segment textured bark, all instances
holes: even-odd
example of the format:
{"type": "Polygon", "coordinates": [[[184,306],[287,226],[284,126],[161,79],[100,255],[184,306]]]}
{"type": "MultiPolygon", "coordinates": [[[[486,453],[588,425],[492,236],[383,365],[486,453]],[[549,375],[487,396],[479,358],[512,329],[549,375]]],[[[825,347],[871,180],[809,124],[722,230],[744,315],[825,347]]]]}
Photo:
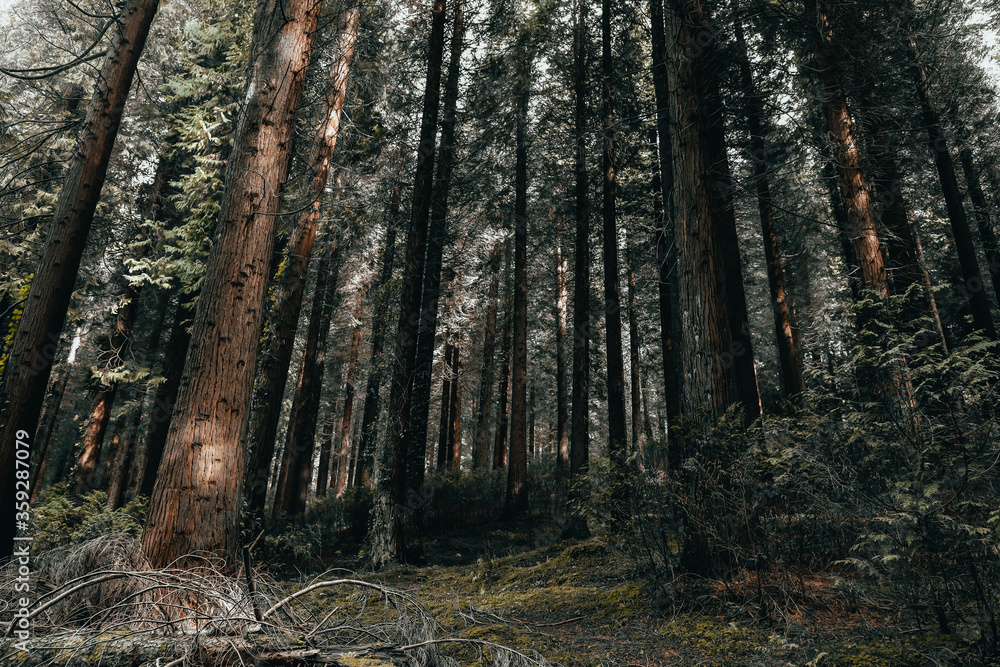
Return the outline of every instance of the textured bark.
{"type": "Polygon", "coordinates": [[[450,422],[451,396],[451,389],[452,379],[451,370],[455,349],[451,344],[446,342],[444,348],[444,356],[441,375],[442,379],[441,402],[438,430],[438,442],[436,466],[439,471],[446,469],[448,461],[449,442],[448,433],[450,422]]]}
{"type": "Polygon", "coordinates": [[[527,508],[527,305],[528,292],[527,271],[527,224],[528,220],[527,199],[527,128],[533,54],[521,56],[516,87],[514,251],[513,313],[511,372],[511,427],[504,508],[504,516],[509,519],[527,508]]]}
{"type": "Polygon", "coordinates": [[[630,375],[631,413],[631,444],[633,451],[642,453],[643,448],[640,436],[642,420],[642,409],[640,379],[640,347],[637,306],[636,301],[637,297],[635,275],[633,270],[632,253],[630,245],[627,239],[626,244],[626,256],[628,299],[630,375]]]}
{"type": "Polygon", "coordinates": [[[335,241],[329,242],[319,263],[314,299],[311,308],[305,344],[288,423],[281,469],[275,495],[273,514],[294,516],[304,512],[312,475],[313,452],[328,338],[336,296],[342,246],[335,241]]]}
{"type": "Polygon", "coordinates": [[[947,137],[942,126],[939,114],[931,98],[928,80],[920,61],[914,38],[908,25],[904,28],[911,72],[922,113],[923,124],[928,133],[928,145],[933,154],[943,193],[964,281],[964,291],[969,300],[975,328],[984,332],[988,337],[996,339],[997,335],[985,290],[985,285],[980,272],[974,244],[957,179],[947,137]]]}
{"type": "Polygon", "coordinates": [[[372,562],[376,567],[406,558],[404,524],[411,516],[403,510],[406,502],[409,423],[418,329],[420,320],[421,294],[431,201],[445,26],[445,0],[433,0],[431,28],[428,40],[428,62],[416,167],[402,291],[400,301],[401,306],[395,350],[395,366],[390,389],[390,422],[388,426],[384,457],[380,457],[380,468],[377,472],[377,489],[371,524],[372,562]]]}
{"type": "Polygon", "coordinates": [[[337,433],[337,427],[341,420],[338,416],[338,403],[336,398],[343,384],[342,364],[337,363],[333,376],[332,391],[335,397],[331,405],[330,413],[323,423],[320,435],[320,453],[316,476],[316,497],[326,497],[330,488],[335,488],[339,466],[337,459],[337,453],[333,451],[334,443],[338,442],[337,433]]]}
{"type": "Polygon", "coordinates": [[[706,63],[710,58],[703,52],[693,59],[686,52],[684,46],[697,43],[701,36],[711,32],[700,0],[685,0],[673,20],[677,38],[672,58],[671,133],[673,164],[673,207],[677,253],[678,306],[681,319],[682,410],[693,418],[711,420],[741,399],[732,357],[733,338],[723,275],[727,270],[719,244],[716,215],[720,211],[713,192],[718,184],[709,135],[715,125],[713,105],[704,103],[711,93],[706,63]]]}
{"type": "Polygon", "coordinates": [[[576,227],[575,242],[573,363],[570,450],[570,473],[574,475],[586,471],[589,449],[589,430],[590,302],[590,222],[587,167],[586,162],[587,143],[586,134],[587,123],[586,19],[586,2],[577,0],[577,12],[574,18],[574,42],[573,91],[575,102],[574,116],[575,162],[575,215],[576,227]]]}
{"type": "Polygon", "coordinates": [[[491,251],[488,267],[490,274],[490,280],[487,298],[487,309],[483,342],[483,364],[481,376],[476,436],[473,453],[473,470],[489,467],[489,429],[495,367],[496,325],[499,296],[499,279],[500,269],[499,265],[502,252],[502,243],[496,242],[491,251]]]}
{"type": "MultiPolygon", "coordinates": [[[[59,337],[64,324],[74,285],[107,172],[108,164],[139,59],[159,0],[131,0],[123,7],[90,103],[61,189],[55,205],[49,229],[0,383],[0,467],[13,472],[18,441],[30,443],[38,423],[59,337]]],[[[0,519],[0,558],[11,554],[15,533],[15,513],[7,510],[0,519]]],[[[0,499],[5,507],[12,507],[15,499],[14,476],[8,473],[0,482],[0,499]]]]}
{"type": "Polygon", "coordinates": [[[308,191],[309,205],[298,218],[287,247],[287,261],[278,285],[269,325],[271,335],[267,343],[267,351],[263,354],[246,434],[249,461],[245,497],[251,510],[262,510],[266,501],[268,478],[272,463],[282,402],[286,387],[307,274],[317,228],[323,209],[323,199],[329,177],[330,167],[337,141],[354,47],[357,37],[359,9],[355,7],[345,13],[335,61],[330,70],[325,94],[322,120],[316,129],[309,157],[310,178],[308,191]]]}
{"type": "Polygon", "coordinates": [[[455,152],[455,139],[461,58],[464,47],[464,0],[457,0],[450,44],[450,55],[443,102],[441,129],[428,234],[427,253],[423,282],[409,430],[409,458],[407,474],[410,488],[420,488],[424,482],[427,452],[427,437],[430,401],[431,379],[441,291],[442,257],[447,235],[448,199],[455,152]]]}
{"type": "Polygon", "coordinates": [[[971,151],[966,147],[960,151],[960,157],[970,197],[973,204],[979,233],[985,253],[988,271],[999,303],[1000,303],[1000,251],[989,207],[971,151]]]}
{"type": "Polygon", "coordinates": [[[768,172],[767,148],[765,130],[764,102],[756,86],[750,66],[748,51],[741,22],[736,22],[736,33],[738,45],[737,56],[746,104],[750,138],[749,152],[751,157],[767,268],[776,343],[785,398],[790,399],[805,390],[803,354],[794,304],[787,291],[768,172]]]}
{"type": "Polygon", "coordinates": [[[602,96],[603,142],[602,164],[603,182],[603,204],[602,208],[603,230],[604,295],[605,317],[605,346],[607,370],[608,421],[609,435],[608,452],[616,469],[623,466],[627,453],[627,434],[624,389],[624,373],[618,247],[616,216],[616,177],[614,159],[615,144],[614,139],[613,66],[611,44],[611,0],[602,0],[602,96]]]}
{"type": "Polygon", "coordinates": [[[557,465],[564,469],[569,468],[570,449],[569,426],[569,412],[566,393],[567,367],[566,340],[568,332],[568,264],[562,248],[565,229],[560,216],[557,233],[554,263],[556,286],[556,297],[554,305],[556,357],[556,410],[554,442],[557,465]]]}
{"type": "Polygon", "coordinates": [[[358,301],[354,315],[355,324],[353,331],[348,359],[344,390],[344,405],[340,428],[341,438],[339,452],[340,457],[338,479],[335,491],[337,497],[342,496],[348,486],[349,478],[350,449],[352,417],[355,399],[355,381],[362,334],[362,328],[360,323],[363,312],[364,301],[360,293],[357,298],[358,301]]]}
{"type": "Polygon", "coordinates": [[[142,543],[144,556],[155,567],[162,567],[195,551],[221,556],[229,568],[237,567],[240,538],[239,508],[241,504],[244,466],[243,430],[251,397],[254,368],[276,221],[281,204],[295,129],[296,112],[306,76],[321,4],[305,0],[261,0],[256,10],[250,58],[248,93],[239,118],[228,167],[218,226],[194,320],[192,339],[161,465],[165,473],[157,475],[142,543]]]}
{"type": "MultiPolygon", "coordinates": [[[[505,314],[503,333],[501,337],[498,368],[499,372],[499,380],[496,427],[493,452],[493,470],[507,467],[508,455],[509,411],[510,370],[511,364],[511,344],[513,324],[512,292],[507,294],[503,310],[505,314]]],[[[511,276],[511,254],[509,246],[506,251],[506,267],[505,276],[509,285],[509,280],[511,276]]]]}
{"type": "Polygon", "coordinates": [[[461,416],[461,350],[452,343],[452,348],[451,385],[449,396],[449,423],[447,435],[448,445],[448,460],[447,465],[448,469],[461,469],[461,445],[462,439],[461,416]]]}
{"type": "Polygon", "coordinates": [[[381,270],[376,287],[373,291],[377,299],[372,321],[372,343],[359,449],[357,469],[354,475],[357,486],[367,486],[371,484],[374,464],[374,453],[378,430],[378,421],[381,385],[383,376],[383,354],[389,316],[388,312],[390,297],[388,286],[391,282],[402,190],[402,185],[397,181],[392,194],[386,218],[387,228],[382,257],[381,270]]]}

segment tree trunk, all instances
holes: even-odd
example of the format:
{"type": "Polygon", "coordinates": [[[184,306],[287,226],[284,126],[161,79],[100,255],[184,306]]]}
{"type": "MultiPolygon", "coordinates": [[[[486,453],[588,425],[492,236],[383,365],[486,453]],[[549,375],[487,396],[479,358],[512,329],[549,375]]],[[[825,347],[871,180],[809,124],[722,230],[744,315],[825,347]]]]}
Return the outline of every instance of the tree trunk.
{"type": "MultiPolygon", "coordinates": [[[[64,324],[75,281],[106,175],[109,161],[137,65],[159,0],[129,0],[122,10],[97,85],[78,135],[78,140],[53,212],[50,227],[0,382],[0,466],[9,471],[14,470],[17,442],[25,442],[29,448],[38,423],[59,337],[64,324]]],[[[15,533],[15,512],[7,511],[0,520],[0,559],[12,552],[15,533]]],[[[15,496],[13,475],[5,475],[0,483],[0,499],[5,507],[13,507],[15,496]]]]}
{"type": "Polygon", "coordinates": [[[67,366],[54,377],[46,397],[47,398],[40,415],[38,428],[36,432],[35,447],[33,453],[36,457],[32,470],[32,475],[30,479],[31,501],[35,500],[43,484],[50,454],[50,444],[56,433],[66,387],[69,380],[71,368],[67,366]]]}
{"type": "Polygon", "coordinates": [[[566,392],[567,366],[566,343],[568,324],[568,266],[562,247],[565,229],[561,214],[558,223],[554,263],[556,283],[556,297],[554,305],[556,357],[556,417],[555,444],[557,465],[562,469],[568,469],[570,456],[569,415],[566,392]]]}
{"type": "Polygon", "coordinates": [[[450,45],[450,56],[443,103],[441,130],[428,235],[427,254],[422,291],[422,300],[413,384],[413,393],[409,429],[409,444],[408,483],[411,488],[421,488],[424,482],[427,452],[427,439],[432,371],[441,287],[443,249],[448,235],[447,228],[448,199],[455,149],[455,138],[461,57],[464,47],[464,0],[457,0],[450,45]]]}
{"type": "Polygon", "coordinates": [[[403,511],[406,504],[409,425],[417,340],[420,318],[422,285],[434,170],[434,162],[444,38],[446,0],[433,0],[431,27],[428,42],[428,62],[412,203],[395,356],[395,365],[390,392],[390,414],[393,418],[388,427],[384,456],[380,460],[375,501],[372,512],[371,551],[372,564],[377,567],[392,562],[406,559],[404,524],[410,517],[410,512],[403,511]]]}
{"type": "Polygon", "coordinates": [[[590,324],[590,243],[589,182],[586,163],[587,143],[587,107],[586,26],[587,6],[585,0],[577,0],[577,12],[574,18],[574,57],[573,80],[575,104],[574,118],[575,156],[575,200],[576,234],[575,243],[573,364],[570,451],[570,473],[575,476],[587,469],[589,446],[589,386],[590,324]]]}
{"type": "Polygon", "coordinates": [[[746,103],[750,138],[749,152],[752,162],[769,284],[776,343],[785,398],[791,399],[805,390],[802,348],[794,304],[786,288],[781,249],[779,241],[768,173],[767,147],[765,133],[764,102],[757,88],[750,67],[749,56],[741,21],[736,21],[736,33],[738,45],[737,56],[746,103]]]}
{"type": "Polygon", "coordinates": [[[314,2],[261,0],[255,14],[248,93],[239,120],[229,161],[217,233],[208,262],[192,330],[192,341],[162,461],[163,474],[157,476],[142,544],[144,555],[154,567],[161,567],[193,552],[212,553],[224,559],[227,567],[236,568],[241,544],[239,512],[244,470],[243,430],[251,398],[254,368],[276,221],[280,209],[294,135],[296,112],[304,84],[321,6],[314,2]]]}
{"type": "Polygon", "coordinates": [[[612,85],[613,71],[611,44],[611,0],[602,0],[602,113],[604,126],[602,163],[603,181],[603,246],[605,314],[605,350],[606,354],[609,440],[608,449],[612,464],[616,469],[622,467],[627,456],[627,434],[625,409],[622,331],[617,229],[616,218],[616,177],[614,159],[614,111],[612,85]]]}
{"type": "Polygon", "coordinates": [[[970,198],[973,204],[978,228],[986,256],[987,266],[997,299],[1000,304],[1000,252],[989,207],[982,186],[979,173],[974,162],[971,150],[964,146],[960,152],[960,158],[965,176],[970,198]]]}
{"type": "Polygon", "coordinates": [[[921,260],[920,241],[911,222],[906,202],[902,192],[900,175],[896,166],[895,153],[890,135],[885,125],[883,113],[878,104],[873,81],[866,81],[867,93],[863,98],[867,105],[873,127],[866,143],[867,152],[876,160],[877,172],[873,179],[878,209],[887,232],[888,268],[891,289],[897,294],[904,294],[910,289],[916,287],[919,291],[917,297],[904,311],[904,324],[925,314],[934,320],[944,351],[949,348],[932,289],[931,279],[921,260]]]}
{"type": "Polygon", "coordinates": [[[635,275],[633,270],[632,253],[629,241],[627,236],[626,243],[626,255],[628,303],[630,355],[631,426],[632,430],[631,444],[633,451],[641,454],[643,449],[640,436],[642,417],[640,376],[640,346],[636,298],[637,298],[635,275]]]}
{"type": "Polygon", "coordinates": [[[511,375],[511,428],[508,465],[508,476],[505,494],[504,515],[508,519],[524,511],[527,505],[527,415],[526,411],[527,391],[527,224],[528,220],[527,199],[527,131],[533,52],[529,47],[529,53],[521,54],[516,81],[515,174],[513,324],[511,375]]]}
{"type": "Polygon", "coordinates": [[[354,475],[359,486],[370,486],[372,479],[375,445],[377,439],[380,396],[384,368],[383,353],[389,315],[388,311],[390,298],[389,283],[391,282],[402,190],[402,184],[396,181],[386,217],[386,237],[384,243],[380,275],[374,293],[377,299],[372,320],[372,344],[358,458],[358,469],[354,475]]]}
{"type": "MultiPolygon", "coordinates": [[[[703,53],[696,59],[679,52],[674,55],[672,109],[670,115],[673,125],[671,133],[674,178],[673,207],[677,250],[678,304],[681,320],[681,366],[683,370],[683,412],[709,421],[741,399],[732,357],[733,338],[723,275],[727,270],[719,244],[720,238],[716,217],[721,211],[712,191],[717,185],[713,151],[709,133],[720,130],[716,119],[710,118],[716,106],[705,103],[712,86],[706,81],[709,57],[703,53]]],[[[683,11],[674,18],[678,52],[711,31],[700,0],[684,0],[683,11]]]]}
{"type": "Polygon", "coordinates": [[[145,438],[145,444],[137,457],[137,467],[138,474],[134,483],[136,494],[151,498],[169,432],[169,428],[181,382],[185,361],[191,338],[186,322],[191,313],[189,309],[196,297],[193,293],[187,292],[179,297],[169,338],[165,349],[162,373],[164,381],[157,385],[145,438]]]}
{"type": "Polygon", "coordinates": [[[487,270],[491,273],[487,299],[487,309],[483,343],[483,364],[481,376],[477,427],[473,453],[473,469],[487,468],[489,464],[489,428],[494,377],[496,336],[496,326],[499,291],[500,258],[502,253],[502,243],[497,241],[492,248],[487,270]]]}
{"type": "Polygon", "coordinates": [[[355,324],[350,347],[344,392],[344,404],[340,430],[341,441],[339,451],[340,455],[338,479],[335,491],[337,497],[342,496],[348,485],[349,477],[351,421],[355,399],[355,382],[357,362],[360,350],[362,331],[360,323],[363,312],[364,302],[363,295],[359,293],[357,297],[358,301],[354,315],[355,324]]]}
{"type": "Polygon", "coordinates": [[[461,349],[452,343],[452,363],[451,372],[452,378],[449,399],[449,421],[448,434],[449,450],[447,468],[457,470],[461,468],[461,444],[462,440],[461,417],[461,349]]]}
{"type": "MultiPolygon", "coordinates": [[[[680,414],[680,381],[675,350],[675,320],[678,310],[673,306],[677,295],[672,283],[676,278],[676,253],[673,205],[673,162],[670,132],[670,102],[668,58],[662,0],[650,0],[651,33],[654,94],[657,111],[656,125],[652,135],[652,145],[657,159],[651,185],[654,208],[654,227],[656,231],[656,255],[658,267],[658,292],[661,336],[660,336],[666,415],[668,429],[680,414]]],[[[671,444],[667,455],[673,465],[679,465],[679,451],[671,444]]]]}
{"type": "Polygon", "coordinates": [[[441,395],[441,403],[438,432],[438,444],[436,466],[439,471],[445,470],[448,462],[449,443],[448,434],[450,422],[451,394],[451,385],[452,381],[451,370],[453,359],[454,349],[452,345],[446,341],[444,347],[444,358],[441,367],[442,386],[441,395]]]}
{"type": "Polygon", "coordinates": [[[318,413],[326,355],[327,342],[336,298],[339,272],[341,265],[342,245],[335,241],[330,241],[319,263],[315,293],[311,309],[307,334],[289,419],[281,470],[275,496],[273,514],[294,516],[304,512],[312,475],[313,454],[318,413]]]}
{"type": "MultiPolygon", "coordinates": [[[[330,413],[322,425],[320,436],[320,453],[316,476],[316,497],[327,497],[329,488],[335,488],[339,466],[336,452],[332,451],[334,444],[337,440],[337,425],[340,421],[337,416],[339,406],[335,399],[331,403],[330,413]]],[[[339,362],[333,376],[332,391],[335,398],[343,385],[343,374],[339,362]]]]}
{"type": "Polygon", "coordinates": [[[323,210],[323,200],[329,176],[331,160],[336,146],[352,58],[358,30],[359,8],[353,7],[345,13],[337,51],[338,56],[330,70],[325,94],[323,119],[316,129],[309,157],[310,177],[308,190],[309,206],[298,218],[287,248],[287,262],[280,279],[270,319],[271,336],[262,361],[247,429],[247,448],[251,463],[247,466],[246,499],[251,510],[262,510],[266,502],[268,478],[272,463],[282,402],[286,387],[308,269],[318,224],[323,210]]]}
{"type": "Polygon", "coordinates": [[[942,127],[939,115],[931,99],[929,86],[926,74],[920,62],[912,31],[908,25],[904,29],[911,71],[922,113],[923,124],[928,131],[928,143],[934,158],[946,204],[964,281],[964,290],[969,300],[975,328],[984,332],[987,337],[996,339],[997,335],[979,268],[971,232],[962,199],[946,135],[942,127]]]}
{"type": "MultiPolygon", "coordinates": [[[[507,467],[508,455],[510,374],[511,362],[511,345],[513,321],[512,293],[508,293],[505,299],[504,311],[505,315],[503,332],[500,344],[498,404],[493,454],[493,470],[507,467]]],[[[509,246],[506,250],[506,269],[504,273],[507,282],[510,286],[511,268],[511,254],[509,246]]]]}

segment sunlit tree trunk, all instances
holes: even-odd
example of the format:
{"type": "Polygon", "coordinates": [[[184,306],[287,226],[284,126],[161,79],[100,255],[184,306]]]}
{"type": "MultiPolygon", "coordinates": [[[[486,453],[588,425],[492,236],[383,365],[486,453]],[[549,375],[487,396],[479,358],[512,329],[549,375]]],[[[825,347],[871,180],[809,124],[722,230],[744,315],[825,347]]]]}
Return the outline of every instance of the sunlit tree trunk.
{"type": "Polygon", "coordinates": [[[330,70],[325,93],[322,120],[316,129],[309,155],[309,204],[298,218],[287,247],[287,261],[280,278],[270,318],[270,337],[262,361],[246,432],[248,459],[245,497],[251,510],[262,510],[266,501],[269,472],[272,465],[283,396],[285,392],[307,275],[336,143],[338,138],[347,85],[358,29],[359,9],[355,7],[348,10],[342,18],[341,34],[337,44],[337,56],[330,70]]]}
{"type": "Polygon", "coordinates": [[[563,253],[562,245],[565,229],[561,214],[558,224],[554,262],[556,285],[556,297],[554,306],[556,357],[556,393],[555,446],[557,464],[562,468],[568,468],[570,455],[569,422],[569,413],[566,394],[567,362],[566,348],[568,307],[568,267],[567,260],[563,253]]]}
{"type": "MultiPolygon", "coordinates": [[[[508,455],[510,375],[511,361],[511,346],[513,323],[512,293],[507,293],[503,309],[505,313],[503,332],[500,343],[500,356],[498,365],[499,373],[499,384],[497,406],[497,415],[493,454],[493,470],[507,467],[508,455]]],[[[509,247],[505,250],[506,260],[506,269],[504,273],[508,286],[510,290],[511,266],[511,253],[509,247]]]]}
{"type": "Polygon", "coordinates": [[[338,479],[335,491],[337,497],[342,496],[347,487],[349,479],[350,447],[350,436],[353,410],[355,399],[355,381],[357,362],[360,350],[362,331],[360,320],[363,314],[364,301],[360,293],[354,316],[355,324],[353,331],[348,359],[344,390],[344,405],[340,429],[341,437],[339,453],[340,457],[338,479]]]}

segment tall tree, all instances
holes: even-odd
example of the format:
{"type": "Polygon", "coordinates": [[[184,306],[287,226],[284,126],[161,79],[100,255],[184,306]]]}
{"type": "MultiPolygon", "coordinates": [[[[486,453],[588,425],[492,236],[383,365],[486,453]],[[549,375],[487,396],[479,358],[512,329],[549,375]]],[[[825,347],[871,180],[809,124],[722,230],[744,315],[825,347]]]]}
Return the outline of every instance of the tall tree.
{"type": "Polygon", "coordinates": [[[261,0],[256,9],[250,59],[248,92],[236,130],[233,151],[228,163],[225,190],[219,212],[217,237],[212,247],[193,325],[192,339],[163,457],[151,499],[149,517],[142,541],[143,555],[153,566],[164,566],[194,552],[213,553],[225,559],[227,566],[235,568],[240,545],[239,512],[243,481],[244,450],[241,435],[248,411],[276,220],[281,206],[295,127],[296,113],[304,85],[321,5],[306,0],[261,0]]]}
{"type": "Polygon", "coordinates": [[[496,325],[499,296],[499,288],[500,262],[503,244],[500,240],[493,244],[487,268],[490,274],[490,279],[487,297],[487,312],[484,326],[483,345],[483,362],[481,375],[477,425],[473,451],[473,469],[486,468],[489,464],[489,428],[494,377],[496,337],[496,325]]]}
{"type": "Polygon", "coordinates": [[[554,269],[556,284],[556,297],[554,303],[556,359],[556,417],[555,446],[557,464],[562,468],[568,468],[570,455],[569,432],[569,413],[566,394],[567,364],[566,346],[568,306],[568,264],[563,252],[562,244],[565,233],[565,220],[560,213],[557,224],[554,260],[554,269]]]}
{"type": "MultiPolygon", "coordinates": [[[[128,0],[118,17],[112,40],[78,136],[77,144],[53,212],[51,224],[0,382],[0,467],[13,471],[17,444],[27,432],[29,444],[38,423],[59,337],[65,321],[75,281],[107,173],[109,161],[138,62],[158,6],[158,0],[128,0]]],[[[0,558],[12,553],[16,528],[14,512],[6,512],[0,520],[0,558]]],[[[14,502],[14,479],[11,473],[0,480],[0,500],[9,508],[14,502]]]]}
{"type": "Polygon", "coordinates": [[[297,220],[286,251],[287,260],[280,278],[270,318],[270,337],[262,361],[247,428],[247,449],[250,458],[245,496],[251,510],[262,510],[266,501],[268,477],[273,458],[282,401],[286,386],[308,269],[318,224],[323,210],[323,201],[340,127],[349,73],[358,31],[359,8],[353,7],[344,12],[337,48],[337,55],[331,68],[325,93],[322,119],[316,130],[309,155],[310,175],[308,191],[309,203],[297,220]]]}
{"type": "Polygon", "coordinates": [[[350,435],[355,397],[355,384],[357,361],[359,356],[362,333],[361,320],[364,303],[363,294],[359,292],[354,317],[354,323],[353,330],[348,358],[344,389],[344,403],[340,428],[340,435],[341,439],[339,451],[340,457],[338,479],[335,491],[337,497],[342,495],[348,486],[349,472],[350,435]]]}
{"type": "Polygon", "coordinates": [[[389,321],[389,290],[395,254],[395,246],[402,193],[402,184],[397,180],[393,189],[386,217],[386,234],[382,253],[380,274],[375,288],[376,302],[372,318],[372,342],[359,448],[357,470],[354,476],[359,486],[367,486],[371,483],[374,463],[373,457],[377,435],[381,383],[384,368],[383,352],[389,321]]]}
{"type": "Polygon", "coordinates": [[[607,368],[608,422],[609,432],[609,454],[615,467],[624,466],[627,444],[627,435],[624,390],[624,376],[618,244],[616,213],[616,191],[613,82],[614,74],[612,51],[611,20],[611,0],[602,0],[602,104],[603,138],[602,166],[603,180],[603,205],[602,210],[603,228],[604,292],[605,318],[605,344],[607,368]]]}
{"type": "Polygon", "coordinates": [[[764,101],[756,85],[751,69],[742,20],[737,20],[735,26],[737,42],[736,56],[739,67],[750,136],[749,152],[753,167],[753,173],[766,260],[776,343],[781,371],[782,387],[787,400],[805,391],[802,347],[793,303],[787,289],[769,177],[768,151],[765,134],[764,101]]]}
{"type": "Polygon", "coordinates": [[[390,391],[390,422],[377,476],[376,500],[373,506],[371,526],[372,561],[375,566],[406,559],[403,509],[406,503],[409,424],[417,339],[420,319],[421,297],[432,190],[444,39],[446,0],[433,0],[430,32],[428,38],[428,60],[409,228],[395,354],[395,365],[390,391]]]}
{"type": "Polygon", "coordinates": [[[275,515],[298,515],[304,511],[311,479],[315,436],[326,356],[327,343],[336,297],[343,250],[341,243],[334,239],[328,239],[318,266],[316,288],[310,313],[307,334],[291,408],[279,476],[276,488],[273,511],[275,515]]]}
{"type": "Polygon", "coordinates": [[[460,68],[464,47],[465,25],[464,0],[457,0],[455,6],[448,67],[442,111],[441,135],[437,153],[437,163],[428,234],[427,253],[422,291],[421,315],[418,335],[413,385],[413,395],[410,419],[408,477],[413,488],[419,488],[424,481],[431,374],[435,343],[441,289],[442,259],[447,234],[448,201],[454,160],[460,68]]]}

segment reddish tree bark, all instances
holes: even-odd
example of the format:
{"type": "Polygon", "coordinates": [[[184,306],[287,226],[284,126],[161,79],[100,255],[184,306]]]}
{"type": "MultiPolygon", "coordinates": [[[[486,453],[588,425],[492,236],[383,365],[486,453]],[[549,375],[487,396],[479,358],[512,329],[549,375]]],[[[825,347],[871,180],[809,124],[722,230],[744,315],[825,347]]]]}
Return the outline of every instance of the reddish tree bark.
{"type": "Polygon", "coordinates": [[[210,255],[193,325],[192,340],[161,466],[153,491],[148,522],[143,535],[143,555],[155,567],[162,567],[194,552],[212,553],[224,559],[228,568],[236,568],[240,544],[239,513],[244,467],[243,429],[249,408],[268,272],[274,241],[274,231],[288,169],[298,104],[305,81],[321,5],[307,0],[261,0],[256,11],[250,59],[248,92],[235,133],[234,146],[228,165],[217,235],[210,255]]]}
{"type": "Polygon", "coordinates": [[[348,359],[344,391],[344,405],[340,428],[339,470],[337,483],[335,491],[337,497],[342,496],[348,485],[349,477],[350,449],[352,417],[355,399],[355,381],[362,334],[361,319],[364,308],[363,294],[358,294],[356,307],[354,315],[355,324],[353,331],[348,359]]]}

